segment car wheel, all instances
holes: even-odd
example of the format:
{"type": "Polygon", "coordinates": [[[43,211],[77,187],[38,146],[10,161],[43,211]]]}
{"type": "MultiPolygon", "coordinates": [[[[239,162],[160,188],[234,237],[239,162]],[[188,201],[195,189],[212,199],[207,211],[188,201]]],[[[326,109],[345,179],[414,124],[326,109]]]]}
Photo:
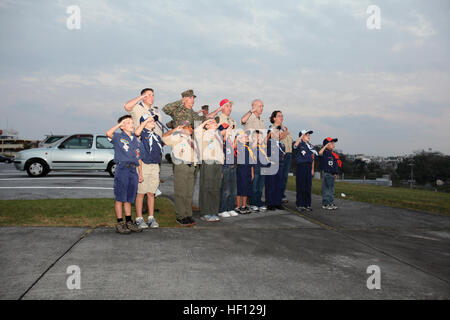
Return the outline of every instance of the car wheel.
{"type": "Polygon", "coordinates": [[[42,160],[36,159],[38,160],[32,160],[27,167],[26,171],[30,177],[41,177],[46,175],[49,171],[46,163],[42,160]]]}
{"type": "Polygon", "coordinates": [[[114,177],[115,176],[116,164],[112,162],[109,165],[107,170],[111,177],[114,177]]]}

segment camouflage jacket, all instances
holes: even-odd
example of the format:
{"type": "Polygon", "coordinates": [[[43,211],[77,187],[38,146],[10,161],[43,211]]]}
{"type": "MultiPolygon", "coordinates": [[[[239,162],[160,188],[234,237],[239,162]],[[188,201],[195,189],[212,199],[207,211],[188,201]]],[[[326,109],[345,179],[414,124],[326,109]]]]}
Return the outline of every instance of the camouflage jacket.
{"type": "Polygon", "coordinates": [[[169,128],[173,129],[180,125],[182,125],[184,121],[188,121],[192,126],[193,129],[195,126],[195,121],[203,122],[203,117],[191,109],[185,108],[181,100],[168,104],[162,109],[164,113],[172,117],[172,121],[166,124],[169,128]]]}

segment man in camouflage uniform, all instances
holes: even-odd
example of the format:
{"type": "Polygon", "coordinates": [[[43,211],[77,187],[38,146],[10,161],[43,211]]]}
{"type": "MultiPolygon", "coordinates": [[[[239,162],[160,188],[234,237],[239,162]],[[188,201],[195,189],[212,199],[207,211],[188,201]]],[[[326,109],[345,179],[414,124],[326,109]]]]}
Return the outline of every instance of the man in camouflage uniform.
{"type": "Polygon", "coordinates": [[[199,124],[203,123],[206,119],[213,118],[222,110],[219,108],[213,112],[209,114],[200,116],[198,113],[193,110],[194,100],[196,97],[193,90],[189,89],[181,93],[182,99],[166,105],[163,109],[164,113],[172,117],[172,121],[167,123],[167,127],[172,129],[183,124],[187,120],[190,124],[194,124],[196,120],[199,124]]]}

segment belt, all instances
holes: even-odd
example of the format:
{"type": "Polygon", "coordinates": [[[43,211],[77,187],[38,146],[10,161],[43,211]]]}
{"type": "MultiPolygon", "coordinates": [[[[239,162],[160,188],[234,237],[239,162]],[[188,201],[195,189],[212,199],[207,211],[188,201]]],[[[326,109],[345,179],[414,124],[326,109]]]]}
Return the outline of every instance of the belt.
{"type": "Polygon", "coordinates": [[[127,163],[119,162],[119,165],[121,165],[125,167],[134,168],[139,167],[139,165],[134,163],[127,163]]]}

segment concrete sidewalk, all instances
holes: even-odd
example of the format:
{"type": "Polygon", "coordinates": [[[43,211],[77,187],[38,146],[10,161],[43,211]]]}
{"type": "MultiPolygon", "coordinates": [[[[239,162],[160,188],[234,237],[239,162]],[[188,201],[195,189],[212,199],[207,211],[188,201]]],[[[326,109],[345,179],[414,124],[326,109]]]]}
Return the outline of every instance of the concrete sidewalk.
{"type": "MultiPolygon", "coordinates": [[[[293,211],[295,194],[289,192],[287,210],[231,217],[215,223],[206,223],[198,219],[198,226],[191,228],[162,228],[124,236],[116,234],[112,228],[100,228],[92,230],[84,228],[0,228],[1,276],[0,299],[130,299],[450,299],[450,220],[447,216],[410,211],[341,200],[336,200],[340,210],[330,212],[316,209],[310,214],[299,215],[293,211]],[[67,267],[75,264],[81,268],[81,289],[69,290],[66,285],[67,267]],[[366,272],[369,265],[379,265],[381,272],[381,290],[369,290],[365,284],[369,276],[366,272]]],[[[320,197],[313,196],[313,208],[320,208],[320,197]]]]}

